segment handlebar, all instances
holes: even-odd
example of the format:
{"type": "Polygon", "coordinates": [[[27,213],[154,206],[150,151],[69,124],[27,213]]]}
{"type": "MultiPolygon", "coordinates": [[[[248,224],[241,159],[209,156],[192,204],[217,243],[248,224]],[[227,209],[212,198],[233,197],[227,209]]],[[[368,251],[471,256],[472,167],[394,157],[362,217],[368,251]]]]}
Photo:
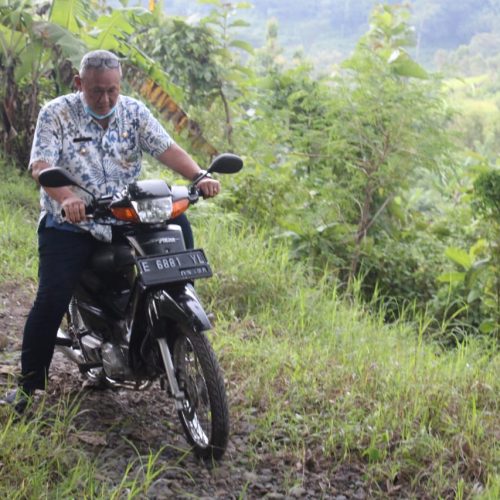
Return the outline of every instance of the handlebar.
{"type": "MultiPolygon", "coordinates": [[[[95,211],[95,207],[91,205],[87,205],[86,207],[85,205],[85,214],[88,215],[92,215],[95,211]]],[[[64,218],[66,215],[65,210],[63,209],[61,209],[61,214],[64,218]]]]}
{"type": "MultiPolygon", "coordinates": [[[[94,203],[85,206],[85,213],[88,219],[99,219],[103,218],[108,219],[109,217],[113,218],[115,216],[110,210],[113,199],[109,195],[99,199],[96,199],[94,203]]],[[[174,203],[181,200],[188,200],[190,205],[196,204],[200,198],[204,197],[202,190],[193,184],[189,186],[175,185],[171,186],[171,190],[174,203]]],[[[61,215],[66,218],[66,213],[64,209],[61,209],[61,215]]]]}

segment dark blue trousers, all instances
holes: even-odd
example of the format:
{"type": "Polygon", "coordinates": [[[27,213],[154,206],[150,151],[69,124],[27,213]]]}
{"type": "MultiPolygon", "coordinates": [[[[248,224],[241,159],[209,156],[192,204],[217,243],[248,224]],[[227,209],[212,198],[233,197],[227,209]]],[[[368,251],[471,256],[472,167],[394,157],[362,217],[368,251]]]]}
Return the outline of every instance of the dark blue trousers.
{"type": "MultiPolygon", "coordinates": [[[[106,245],[85,232],[75,232],[45,227],[42,221],[38,231],[39,259],[39,283],[36,298],[26,322],[23,337],[21,360],[22,369],[21,384],[24,389],[31,392],[36,389],[45,389],[48,378],[48,373],[54,350],[57,332],[82,272],[88,263],[93,252],[101,245],[106,245]]],[[[187,248],[194,248],[192,231],[187,217],[183,214],[170,222],[181,226],[187,248]]]]}

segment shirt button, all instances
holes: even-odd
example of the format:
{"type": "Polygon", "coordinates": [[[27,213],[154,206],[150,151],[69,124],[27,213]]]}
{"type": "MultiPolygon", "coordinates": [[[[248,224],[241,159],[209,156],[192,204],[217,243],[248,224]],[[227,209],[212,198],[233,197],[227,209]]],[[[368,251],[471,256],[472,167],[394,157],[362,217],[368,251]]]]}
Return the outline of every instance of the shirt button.
{"type": "Polygon", "coordinates": [[[125,140],[128,136],[128,132],[123,132],[122,135],[122,136],[125,140]]]}
{"type": "Polygon", "coordinates": [[[86,148],[81,148],[79,152],[81,153],[79,154],[85,155],[87,152],[86,148]]]}

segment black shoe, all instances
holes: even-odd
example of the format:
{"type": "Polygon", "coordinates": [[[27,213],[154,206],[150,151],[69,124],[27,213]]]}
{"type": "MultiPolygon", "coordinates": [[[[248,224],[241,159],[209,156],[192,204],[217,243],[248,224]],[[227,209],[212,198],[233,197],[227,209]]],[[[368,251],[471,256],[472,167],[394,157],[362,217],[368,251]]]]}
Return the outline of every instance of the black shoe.
{"type": "Polygon", "coordinates": [[[22,388],[18,388],[6,394],[0,401],[0,405],[10,406],[13,409],[20,415],[23,414],[29,404],[31,403],[33,392],[24,390],[22,388]]]}

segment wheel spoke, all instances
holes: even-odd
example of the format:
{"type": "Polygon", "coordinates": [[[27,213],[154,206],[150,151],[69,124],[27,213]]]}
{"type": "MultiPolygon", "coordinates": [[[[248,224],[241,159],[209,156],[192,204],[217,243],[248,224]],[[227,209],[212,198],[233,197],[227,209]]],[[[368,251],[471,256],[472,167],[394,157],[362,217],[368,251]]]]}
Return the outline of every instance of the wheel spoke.
{"type": "Polygon", "coordinates": [[[185,423],[192,434],[196,443],[204,446],[209,445],[211,430],[211,422],[208,396],[208,392],[199,361],[193,349],[191,341],[185,337],[184,344],[185,354],[183,368],[178,367],[184,372],[183,380],[186,386],[180,388],[185,391],[186,397],[185,408],[182,412],[185,419],[185,423]]]}
{"type": "Polygon", "coordinates": [[[183,409],[179,411],[179,416],[189,441],[194,445],[195,452],[200,456],[206,457],[220,458],[224,452],[228,436],[228,411],[222,375],[213,351],[203,333],[190,332],[179,336],[174,345],[174,360],[177,381],[186,398],[183,409]]]}

